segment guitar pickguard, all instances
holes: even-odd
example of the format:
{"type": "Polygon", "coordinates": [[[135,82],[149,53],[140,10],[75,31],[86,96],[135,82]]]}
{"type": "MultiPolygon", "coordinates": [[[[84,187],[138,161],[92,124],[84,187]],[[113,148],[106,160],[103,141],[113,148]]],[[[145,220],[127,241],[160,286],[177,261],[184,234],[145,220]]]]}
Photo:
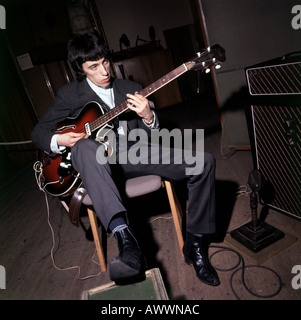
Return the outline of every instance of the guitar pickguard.
{"type": "MultiPolygon", "coordinates": [[[[66,196],[73,193],[82,183],[78,172],[74,169],[72,165],[71,152],[70,148],[66,148],[61,154],[51,156],[40,150],[38,150],[38,158],[43,167],[42,186],[49,194],[56,196],[66,196]]],[[[92,121],[104,114],[102,107],[96,102],[91,102],[84,106],[77,117],[67,119],[58,126],[56,133],[78,132],[79,128],[84,128],[92,121]]],[[[106,124],[97,130],[97,132],[91,132],[90,137],[102,143],[106,143],[106,137],[113,128],[112,124],[106,124]]]]}
{"type": "Polygon", "coordinates": [[[68,147],[66,151],[62,153],[61,160],[57,170],[58,175],[62,178],[66,177],[71,174],[74,169],[73,169],[71,161],[71,151],[68,147]]]}

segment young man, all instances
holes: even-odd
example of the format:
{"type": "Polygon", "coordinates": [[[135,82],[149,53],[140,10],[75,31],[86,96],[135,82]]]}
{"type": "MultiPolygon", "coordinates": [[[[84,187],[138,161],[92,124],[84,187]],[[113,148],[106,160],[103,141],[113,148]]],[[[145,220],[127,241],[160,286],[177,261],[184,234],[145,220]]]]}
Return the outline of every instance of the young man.
{"type": "Polygon", "coordinates": [[[121,151],[117,148],[117,164],[101,163],[98,156],[102,144],[92,139],[88,139],[88,134],[74,132],[55,134],[56,130],[59,123],[68,117],[76,117],[87,103],[95,100],[107,110],[111,109],[127,100],[128,110],[118,116],[113,123],[117,139],[124,135],[126,130],[143,129],[149,136],[154,128],[158,128],[159,124],[157,116],[147,98],[140,94],[141,86],[134,82],[121,79],[115,79],[111,76],[109,56],[109,50],[103,39],[94,33],[87,33],[70,41],[68,48],[68,58],[77,76],[77,80],[64,86],[58,93],[53,106],[49,108],[32,132],[32,140],[38,148],[51,155],[62,152],[65,147],[71,148],[72,165],[78,171],[92,201],[95,211],[106,230],[114,235],[118,242],[119,256],[110,262],[110,277],[114,282],[137,276],[144,272],[143,257],[133,231],[128,225],[124,206],[116,183],[118,182],[112,173],[112,166],[120,166],[125,176],[130,177],[152,174],[159,175],[166,179],[181,180],[186,179],[189,193],[189,200],[186,241],[183,249],[186,262],[193,264],[198,278],[205,283],[211,285],[219,285],[218,275],[208,260],[205,234],[211,234],[215,232],[215,160],[210,154],[204,153],[204,164],[202,173],[187,175],[185,170],[190,166],[183,162],[179,163],[173,150],[162,148],[159,156],[160,161],[156,164],[151,164],[151,147],[145,155],[146,161],[142,161],[133,165],[130,161],[118,161],[125,150],[121,151]],[[170,155],[170,165],[162,161],[164,153],[170,155]],[[121,120],[126,121],[127,127],[118,125],[121,120]]]}

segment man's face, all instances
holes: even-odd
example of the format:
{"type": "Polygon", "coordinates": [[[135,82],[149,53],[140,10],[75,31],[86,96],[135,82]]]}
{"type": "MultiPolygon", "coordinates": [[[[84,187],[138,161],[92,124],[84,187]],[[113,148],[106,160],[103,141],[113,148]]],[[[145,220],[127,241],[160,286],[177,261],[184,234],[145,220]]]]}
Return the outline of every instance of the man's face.
{"type": "Polygon", "coordinates": [[[110,81],[110,63],[108,59],[102,58],[96,61],[87,61],[84,63],[82,65],[83,70],[89,80],[93,82],[96,85],[102,87],[106,87],[109,85],[110,81]]]}

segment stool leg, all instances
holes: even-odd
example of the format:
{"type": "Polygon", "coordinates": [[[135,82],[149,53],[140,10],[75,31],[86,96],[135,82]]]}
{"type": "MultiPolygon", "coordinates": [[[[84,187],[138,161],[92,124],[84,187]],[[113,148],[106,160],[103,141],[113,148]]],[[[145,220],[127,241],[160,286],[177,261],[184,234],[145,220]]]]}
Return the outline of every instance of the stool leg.
{"type": "Polygon", "coordinates": [[[182,211],[174,190],[173,186],[170,181],[165,180],[164,183],[166,189],[173,218],[175,228],[177,236],[181,254],[183,257],[183,251],[182,251],[184,244],[183,238],[180,221],[182,219],[183,215],[182,211]]]}
{"type": "Polygon", "coordinates": [[[106,265],[105,258],[104,254],[100,237],[98,228],[97,219],[95,212],[89,208],[87,208],[89,218],[92,231],[95,245],[99,261],[101,270],[103,272],[107,271],[106,270],[106,265]]]}

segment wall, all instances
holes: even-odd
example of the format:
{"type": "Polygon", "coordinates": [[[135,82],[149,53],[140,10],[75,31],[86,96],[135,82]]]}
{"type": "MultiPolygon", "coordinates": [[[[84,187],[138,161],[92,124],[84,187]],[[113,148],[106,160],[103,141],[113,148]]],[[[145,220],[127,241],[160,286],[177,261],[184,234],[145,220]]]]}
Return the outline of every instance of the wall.
{"type": "MultiPolygon", "coordinates": [[[[143,0],[109,0],[95,0],[101,19],[109,45],[115,52],[120,50],[119,45],[120,36],[125,33],[130,41],[130,46],[135,48],[137,35],[144,40],[150,40],[149,33],[149,27],[154,26],[157,35],[156,40],[161,40],[161,45],[166,49],[166,44],[164,38],[163,31],[166,30],[193,23],[193,19],[190,7],[190,0],[151,0],[147,1],[143,0]]],[[[140,46],[144,42],[139,42],[140,46]]]]}
{"type": "Polygon", "coordinates": [[[198,0],[200,5],[203,9],[203,17],[207,34],[207,39],[209,44],[218,43],[225,48],[226,52],[227,60],[220,71],[215,72],[218,94],[222,110],[223,124],[222,151],[227,152],[228,147],[241,148],[249,146],[249,141],[244,111],[245,96],[244,94],[247,86],[244,68],[259,63],[282,56],[290,52],[301,50],[301,29],[295,30],[292,27],[291,22],[293,18],[292,7],[298,3],[294,0],[202,0],[198,0]]]}
{"type": "MultiPolygon", "coordinates": [[[[8,177],[12,176],[12,172],[35,160],[37,155],[35,146],[29,142],[31,138],[31,132],[38,119],[53,102],[49,92],[47,84],[43,76],[42,67],[47,71],[54,62],[65,57],[67,41],[70,37],[66,15],[64,11],[64,1],[54,0],[50,2],[37,0],[1,0],[1,4],[6,8],[6,30],[0,30],[0,136],[0,159],[1,167],[6,169],[0,171],[1,183],[8,177]],[[34,63],[26,63],[26,69],[23,63],[23,68],[18,63],[20,56],[27,55],[26,61],[29,61],[29,53],[33,53],[32,58],[36,57],[34,63]],[[44,65],[41,60],[50,62],[44,65]]],[[[58,85],[60,75],[56,68],[53,77],[58,85]]],[[[49,78],[53,74],[49,71],[49,78]]]]}

